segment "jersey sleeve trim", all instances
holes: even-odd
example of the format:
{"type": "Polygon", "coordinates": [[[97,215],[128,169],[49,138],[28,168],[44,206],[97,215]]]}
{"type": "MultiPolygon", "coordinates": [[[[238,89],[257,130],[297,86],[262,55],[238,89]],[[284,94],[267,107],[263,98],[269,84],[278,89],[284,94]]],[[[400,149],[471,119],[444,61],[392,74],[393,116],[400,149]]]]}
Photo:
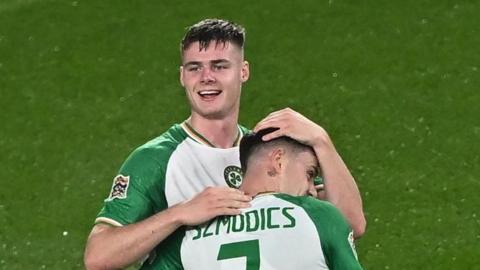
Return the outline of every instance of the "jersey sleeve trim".
{"type": "Polygon", "coordinates": [[[124,226],[123,225],[115,220],[109,218],[103,217],[98,217],[97,219],[96,217],[94,224],[104,223],[118,227],[124,226]]]}

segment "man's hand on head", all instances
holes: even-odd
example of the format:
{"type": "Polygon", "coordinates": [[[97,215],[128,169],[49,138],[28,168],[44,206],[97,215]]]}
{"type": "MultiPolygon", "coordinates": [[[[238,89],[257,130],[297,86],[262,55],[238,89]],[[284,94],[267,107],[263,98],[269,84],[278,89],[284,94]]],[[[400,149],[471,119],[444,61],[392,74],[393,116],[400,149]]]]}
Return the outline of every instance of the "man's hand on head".
{"type": "Polygon", "coordinates": [[[251,197],[244,194],[244,192],[237,189],[226,187],[207,187],[207,188],[188,201],[173,206],[178,212],[178,218],[181,224],[191,226],[198,225],[218,216],[227,215],[237,215],[241,213],[241,209],[250,207],[251,197]]]}
{"type": "Polygon", "coordinates": [[[283,136],[287,136],[300,142],[313,147],[316,147],[326,143],[331,143],[330,139],[327,133],[323,128],[299,113],[289,108],[285,108],[271,113],[257,124],[254,129],[255,132],[266,128],[275,127],[279,129],[264,136],[262,140],[267,141],[283,136]]]}

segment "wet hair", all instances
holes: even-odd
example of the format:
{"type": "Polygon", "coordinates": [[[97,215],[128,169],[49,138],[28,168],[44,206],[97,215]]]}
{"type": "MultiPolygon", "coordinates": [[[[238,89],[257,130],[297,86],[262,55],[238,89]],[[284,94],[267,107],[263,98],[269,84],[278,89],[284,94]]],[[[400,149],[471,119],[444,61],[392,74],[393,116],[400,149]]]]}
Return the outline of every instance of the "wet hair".
{"type": "Polygon", "coordinates": [[[309,146],[299,142],[291,138],[286,136],[282,136],[268,141],[263,141],[262,137],[279,129],[277,128],[266,128],[259,131],[255,133],[249,133],[243,137],[240,143],[240,160],[242,172],[245,174],[248,168],[248,163],[251,157],[255,156],[261,149],[277,146],[284,146],[293,151],[297,153],[305,151],[311,151],[313,154],[314,152],[313,148],[309,146]]]}
{"type": "Polygon", "coordinates": [[[181,42],[180,47],[181,53],[188,49],[191,44],[198,41],[200,46],[200,50],[206,50],[212,41],[216,42],[216,46],[221,43],[224,47],[227,42],[237,45],[239,48],[243,49],[245,38],[245,30],[242,26],[226,20],[218,19],[205,19],[189,27],[181,42]]]}

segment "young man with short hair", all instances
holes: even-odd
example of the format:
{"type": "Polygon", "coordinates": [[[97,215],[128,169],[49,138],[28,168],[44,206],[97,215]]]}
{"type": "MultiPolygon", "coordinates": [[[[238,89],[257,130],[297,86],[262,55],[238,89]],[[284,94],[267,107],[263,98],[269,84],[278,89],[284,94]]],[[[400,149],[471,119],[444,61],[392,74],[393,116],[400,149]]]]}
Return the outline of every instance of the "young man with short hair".
{"type": "MultiPolygon", "coordinates": [[[[200,224],[217,216],[241,214],[239,209],[249,206],[250,197],[237,189],[241,182],[238,143],[247,130],[238,125],[238,117],[242,84],[249,79],[249,63],[244,59],[243,48],[245,35],[243,27],[223,20],[206,19],[190,27],[181,43],[182,65],[180,69],[180,80],[191,106],[191,116],[182,123],[174,125],[162,135],[136,149],[123,164],[114,182],[111,192],[98,216],[88,240],[85,255],[85,264],[88,269],[113,269],[125,267],[149,255],[153,259],[155,253],[162,253],[160,243],[181,226],[200,224]]],[[[288,136],[313,147],[323,172],[327,199],[339,208],[349,221],[357,235],[363,234],[365,223],[360,196],[353,178],[323,128],[290,109],[283,109],[268,116],[257,125],[256,130],[276,126],[280,129],[263,139],[269,140],[279,136],[288,136]]]]}

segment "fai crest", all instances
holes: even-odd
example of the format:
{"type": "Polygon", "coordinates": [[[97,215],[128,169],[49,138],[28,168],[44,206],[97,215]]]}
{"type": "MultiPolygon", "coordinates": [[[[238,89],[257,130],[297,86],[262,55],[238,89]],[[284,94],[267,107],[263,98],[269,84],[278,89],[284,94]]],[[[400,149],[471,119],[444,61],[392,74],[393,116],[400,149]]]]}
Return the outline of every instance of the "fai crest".
{"type": "Polygon", "coordinates": [[[125,199],[127,196],[127,192],[129,185],[129,176],[119,175],[117,175],[114,179],[111,191],[109,196],[107,200],[112,200],[116,198],[121,199],[125,199]]]}
{"type": "Polygon", "coordinates": [[[225,180],[228,185],[229,186],[233,188],[239,188],[242,182],[242,172],[240,168],[236,166],[229,166],[225,168],[224,172],[224,176],[225,180]]]}

